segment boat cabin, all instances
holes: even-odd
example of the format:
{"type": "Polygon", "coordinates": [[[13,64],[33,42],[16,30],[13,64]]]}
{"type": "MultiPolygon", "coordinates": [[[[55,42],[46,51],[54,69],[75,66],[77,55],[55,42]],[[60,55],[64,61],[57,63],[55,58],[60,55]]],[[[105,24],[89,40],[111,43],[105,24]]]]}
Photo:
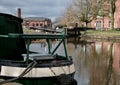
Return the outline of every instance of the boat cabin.
{"type": "Polygon", "coordinates": [[[25,53],[26,53],[26,49],[24,39],[20,38],[12,38],[8,37],[9,32],[10,33],[14,33],[23,34],[22,26],[21,24],[23,20],[22,19],[8,14],[0,13],[0,59],[11,60],[18,60],[18,61],[23,59],[22,55],[20,54],[25,53]]]}

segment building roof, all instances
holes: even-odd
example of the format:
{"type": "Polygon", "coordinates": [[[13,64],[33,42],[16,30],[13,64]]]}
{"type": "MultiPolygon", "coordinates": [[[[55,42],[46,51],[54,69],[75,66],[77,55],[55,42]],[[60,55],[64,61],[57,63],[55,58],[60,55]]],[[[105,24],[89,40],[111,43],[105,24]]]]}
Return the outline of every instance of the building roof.
{"type": "Polygon", "coordinates": [[[28,20],[35,21],[43,21],[48,20],[52,21],[48,18],[40,17],[28,17],[24,18],[24,20],[28,20]]]}

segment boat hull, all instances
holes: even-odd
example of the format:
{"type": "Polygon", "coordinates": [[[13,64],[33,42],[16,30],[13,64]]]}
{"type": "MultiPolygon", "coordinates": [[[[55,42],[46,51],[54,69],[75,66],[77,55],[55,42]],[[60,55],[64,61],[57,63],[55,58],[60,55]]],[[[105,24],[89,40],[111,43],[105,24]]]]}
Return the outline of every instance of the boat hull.
{"type": "MultiPolygon", "coordinates": [[[[58,76],[54,76],[56,77],[48,77],[44,78],[46,77],[38,78],[20,78],[16,80],[13,81],[13,84],[15,82],[20,84],[23,85],[57,85],[58,81],[57,83],[58,80],[57,79],[58,76]]],[[[2,78],[6,80],[14,78],[14,77],[0,76],[0,78],[2,78]]],[[[67,76],[73,77],[74,75],[74,73],[70,74],[67,74],[67,76]]],[[[17,85],[16,83],[15,85],[17,85]]]]}
{"type": "Polygon", "coordinates": [[[10,82],[15,82],[19,83],[23,85],[55,85],[57,82],[57,77],[58,77],[62,74],[66,74],[68,76],[73,76],[75,72],[74,68],[74,64],[73,63],[69,61],[70,62],[66,61],[60,61],[56,62],[50,63],[46,62],[48,63],[42,63],[38,64],[27,73],[24,76],[20,77],[19,77],[26,68],[26,65],[25,65],[21,63],[13,63],[13,66],[12,63],[8,64],[2,63],[1,68],[0,78],[3,79],[7,80],[17,78],[14,80],[10,82]]]}

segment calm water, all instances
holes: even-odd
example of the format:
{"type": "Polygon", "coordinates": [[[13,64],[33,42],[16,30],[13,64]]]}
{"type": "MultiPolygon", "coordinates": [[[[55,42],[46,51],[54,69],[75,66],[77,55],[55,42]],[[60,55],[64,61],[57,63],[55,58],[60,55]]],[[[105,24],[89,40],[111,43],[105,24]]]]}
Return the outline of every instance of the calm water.
{"type": "MultiPolygon", "coordinates": [[[[90,42],[92,41],[86,42],[88,41],[82,41],[79,39],[74,38],[71,38],[67,39],[67,44],[68,54],[74,57],[73,58],[73,59],[75,66],[76,71],[75,76],[76,81],[77,79],[78,85],[120,85],[120,43],[114,42],[115,43],[111,42],[105,41],[107,42],[98,41],[90,42]]],[[[44,44],[32,44],[30,49],[32,50],[34,47],[34,50],[42,52],[46,52],[46,48],[42,48],[45,47],[46,47],[46,43],[42,43],[44,44]]],[[[58,51],[61,53],[62,53],[62,45],[58,51]]],[[[56,45],[56,43],[52,43],[55,45],[56,45]]]]}
{"type": "Polygon", "coordinates": [[[106,42],[98,41],[90,42],[92,41],[87,42],[85,41],[81,41],[77,39],[73,38],[69,39],[68,40],[67,46],[69,55],[72,55],[73,57],[74,62],[76,70],[75,78],[78,82],[78,85],[120,85],[120,43],[106,42]]]}

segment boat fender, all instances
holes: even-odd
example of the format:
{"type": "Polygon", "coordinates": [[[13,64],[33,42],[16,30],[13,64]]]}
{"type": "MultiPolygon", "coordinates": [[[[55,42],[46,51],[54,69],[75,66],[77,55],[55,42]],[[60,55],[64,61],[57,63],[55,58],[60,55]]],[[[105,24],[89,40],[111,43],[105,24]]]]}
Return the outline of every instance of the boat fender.
{"type": "Polygon", "coordinates": [[[57,85],[77,85],[77,81],[73,78],[70,76],[65,74],[61,74],[61,75],[57,77],[57,85]]]}

